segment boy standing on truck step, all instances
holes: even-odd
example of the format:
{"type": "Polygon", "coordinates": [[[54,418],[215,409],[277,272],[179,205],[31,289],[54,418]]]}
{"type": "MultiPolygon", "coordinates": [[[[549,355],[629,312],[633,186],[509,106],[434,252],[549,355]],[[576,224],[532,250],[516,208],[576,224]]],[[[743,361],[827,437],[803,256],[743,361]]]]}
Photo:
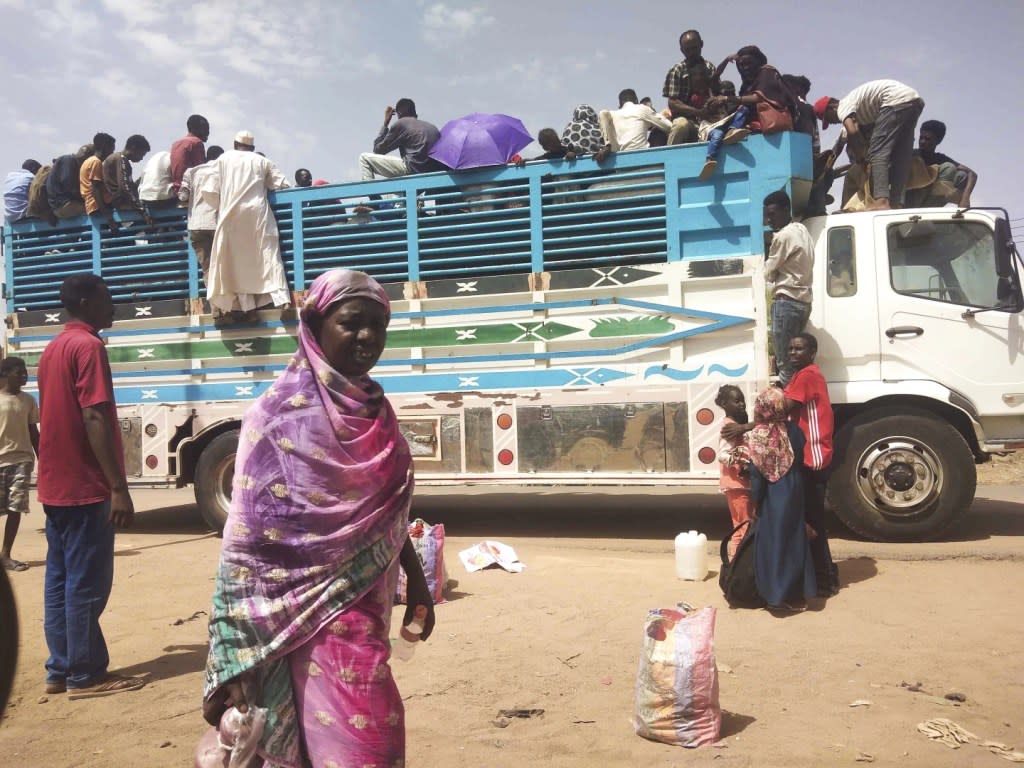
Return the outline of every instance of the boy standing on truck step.
{"type": "Polygon", "coordinates": [[[792,221],[790,199],[785,191],[779,190],[768,195],[763,201],[764,221],[774,232],[765,266],[766,278],[772,285],[771,332],[780,385],[785,388],[796,371],[788,356],[790,340],[803,331],[810,313],[812,300],[812,278],[814,259],[814,244],[806,227],[801,223],[792,221]]]}
{"type": "Polygon", "coordinates": [[[186,169],[178,193],[178,199],[188,207],[188,228],[190,240],[203,276],[204,284],[209,284],[209,274],[210,258],[217,221],[217,209],[209,204],[198,191],[209,184],[217,172],[217,160],[225,152],[220,146],[212,145],[206,150],[207,163],[186,169]]]}
{"type": "Polygon", "coordinates": [[[142,688],[145,680],[108,673],[109,656],[99,621],[110,594],[113,580],[114,526],[128,527],[134,519],[134,506],[128,491],[109,362],[99,330],[111,327],[115,309],[106,283],[97,275],[82,273],[68,276],[61,286],[60,299],[71,319],[43,351],[38,367],[41,430],[37,494],[46,514],[47,551],[44,584],[44,631],[49,651],[45,690],[50,695],[68,692],[70,698],[89,698],[142,688]]]}
{"type": "Polygon", "coordinates": [[[20,525],[21,516],[29,512],[28,501],[29,485],[34,461],[39,448],[39,414],[35,399],[21,390],[28,378],[25,362],[19,357],[9,357],[0,362],[0,516],[7,515],[0,558],[0,565],[11,571],[27,571],[28,565],[11,557],[11,550],[20,525]]]}

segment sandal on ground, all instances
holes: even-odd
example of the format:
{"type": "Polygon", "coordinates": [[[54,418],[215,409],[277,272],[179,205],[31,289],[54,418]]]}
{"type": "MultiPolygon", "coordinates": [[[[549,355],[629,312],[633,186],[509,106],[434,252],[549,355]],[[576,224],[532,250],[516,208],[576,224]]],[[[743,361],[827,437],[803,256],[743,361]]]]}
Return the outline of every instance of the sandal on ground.
{"type": "Polygon", "coordinates": [[[141,678],[116,675],[110,675],[102,681],[91,686],[79,688],[70,688],[67,693],[70,700],[93,698],[116,694],[121,692],[138,690],[145,686],[146,681],[141,678]]]}
{"type": "Polygon", "coordinates": [[[785,601],[778,605],[768,605],[766,609],[770,612],[785,613],[798,613],[807,610],[807,606],[806,603],[796,603],[785,601]]]}
{"type": "Polygon", "coordinates": [[[3,567],[8,570],[20,572],[28,570],[29,567],[27,563],[10,558],[5,558],[3,561],[3,567]]]}
{"type": "Polygon", "coordinates": [[[66,692],[67,688],[65,682],[47,682],[44,687],[45,693],[52,695],[62,694],[66,692]]]}

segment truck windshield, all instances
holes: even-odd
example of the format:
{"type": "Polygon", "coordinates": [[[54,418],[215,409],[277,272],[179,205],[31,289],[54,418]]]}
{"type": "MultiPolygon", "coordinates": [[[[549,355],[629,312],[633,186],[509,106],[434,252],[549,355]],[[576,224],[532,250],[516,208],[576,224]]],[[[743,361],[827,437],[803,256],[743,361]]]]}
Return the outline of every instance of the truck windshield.
{"type": "Polygon", "coordinates": [[[981,222],[949,221],[926,221],[889,225],[887,235],[891,285],[896,292],[932,300],[973,307],[992,307],[998,305],[994,244],[992,230],[981,222]]]}

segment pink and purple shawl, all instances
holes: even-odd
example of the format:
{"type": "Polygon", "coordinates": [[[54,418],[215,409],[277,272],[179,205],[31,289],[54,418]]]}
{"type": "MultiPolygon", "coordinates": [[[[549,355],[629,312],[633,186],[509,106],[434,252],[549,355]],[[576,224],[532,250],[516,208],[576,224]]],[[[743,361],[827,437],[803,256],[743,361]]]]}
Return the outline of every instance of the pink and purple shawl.
{"type": "Polygon", "coordinates": [[[786,428],[787,415],[785,405],[785,397],[782,390],[774,387],[765,390],[756,397],[754,408],[755,427],[747,434],[751,461],[769,482],[775,482],[788,472],[794,460],[794,454],[786,428]]]}
{"type": "Polygon", "coordinates": [[[413,479],[409,449],[381,387],[368,377],[348,380],[326,362],[307,322],[313,314],[324,316],[330,306],[348,298],[365,297],[382,303],[390,314],[389,302],[381,286],[362,272],[335,269],[318,277],[311,285],[301,313],[298,350],[281,376],[246,412],[242,421],[229,517],[226,524],[209,625],[210,648],[205,680],[205,696],[245,672],[251,673],[250,702],[268,708],[268,720],[260,752],[274,764],[301,766],[300,739],[287,656],[375,586],[398,556],[406,538],[413,479]]]}

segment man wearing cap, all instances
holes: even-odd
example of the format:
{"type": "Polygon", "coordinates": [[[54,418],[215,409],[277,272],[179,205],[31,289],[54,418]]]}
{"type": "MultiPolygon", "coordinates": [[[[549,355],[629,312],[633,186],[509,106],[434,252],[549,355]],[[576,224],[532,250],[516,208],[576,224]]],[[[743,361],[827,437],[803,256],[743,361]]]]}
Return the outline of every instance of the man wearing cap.
{"type": "Polygon", "coordinates": [[[199,191],[207,203],[217,210],[217,223],[211,250],[207,295],[216,319],[226,321],[240,315],[248,322],[257,319],[256,310],[267,304],[282,308],[289,305],[288,287],[280,252],[278,228],[267,198],[267,191],[289,187],[288,181],[274,163],[256,152],[253,133],[242,130],[235,135],[233,148],[216,159],[216,171],[199,191]]]}
{"type": "Polygon", "coordinates": [[[902,207],[911,163],[917,121],[924,107],[924,101],[916,91],[903,83],[893,80],[874,80],[857,87],[841,100],[826,96],[815,102],[815,113],[825,128],[834,123],[841,123],[853,162],[865,162],[869,165],[872,198],[871,211],[902,207]]]}

